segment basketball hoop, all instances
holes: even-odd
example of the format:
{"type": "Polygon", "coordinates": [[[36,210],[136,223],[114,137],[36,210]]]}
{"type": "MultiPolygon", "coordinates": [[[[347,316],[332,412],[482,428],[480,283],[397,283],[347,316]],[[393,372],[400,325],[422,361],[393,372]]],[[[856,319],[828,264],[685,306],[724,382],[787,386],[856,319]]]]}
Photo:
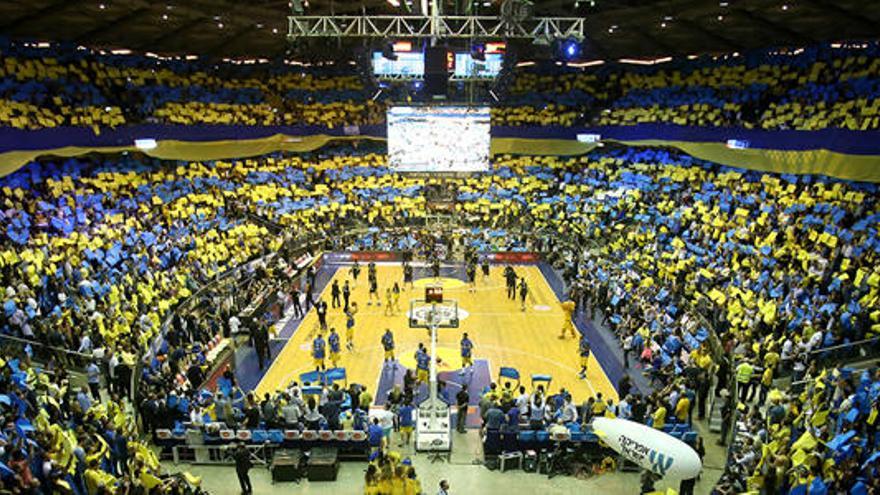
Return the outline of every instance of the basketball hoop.
{"type": "Polygon", "coordinates": [[[430,302],[425,299],[411,301],[408,316],[409,324],[410,328],[419,328],[430,329],[432,326],[438,328],[458,328],[460,323],[459,318],[457,301],[451,300],[436,302],[430,302]]]}

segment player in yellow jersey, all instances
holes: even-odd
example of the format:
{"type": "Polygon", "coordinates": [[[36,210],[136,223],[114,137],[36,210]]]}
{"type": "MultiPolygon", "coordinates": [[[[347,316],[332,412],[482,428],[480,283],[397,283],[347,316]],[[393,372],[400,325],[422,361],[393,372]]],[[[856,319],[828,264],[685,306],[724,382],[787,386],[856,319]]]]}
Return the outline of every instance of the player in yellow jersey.
{"type": "Polygon", "coordinates": [[[346,316],[346,346],[348,351],[354,351],[354,344],[353,340],[354,338],[355,316],[358,310],[358,306],[356,302],[352,302],[345,312],[346,316]]]}
{"type": "Polygon", "coordinates": [[[398,283],[395,281],[392,291],[392,302],[394,310],[394,313],[398,313],[401,311],[400,304],[400,295],[401,289],[398,283]]]}
{"type": "Polygon", "coordinates": [[[567,333],[570,333],[572,338],[576,336],[572,320],[572,316],[576,306],[574,302],[570,300],[567,300],[561,304],[563,312],[563,321],[561,330],[560,339],[565,339],[567,333]]]}

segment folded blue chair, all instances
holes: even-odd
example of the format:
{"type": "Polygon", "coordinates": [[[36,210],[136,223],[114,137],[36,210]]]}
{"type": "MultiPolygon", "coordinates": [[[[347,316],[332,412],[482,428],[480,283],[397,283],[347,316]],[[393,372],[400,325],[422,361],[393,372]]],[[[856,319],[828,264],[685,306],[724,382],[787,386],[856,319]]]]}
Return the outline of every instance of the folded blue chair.
{"type": "Polygon", "coordinates": [[[285,438],[284,437],[284,433],[282,430],[275,429],[267,431],[269,442],[279,444],[284,442],[285,438]]]}
{"type": "Polygon", "coordinates": [[[536,438],[535,431],[531,430],[525,430],[519,432],[518,436],[518,440],[523,443],[529,443],[534,442],[536,438]]]}
{"type": "Polygon", "coordinates": [[[261,429],[257,429],[252,431],[252,441],[255,443],[264,443],[270,440],[267,431],[261,429]]]}

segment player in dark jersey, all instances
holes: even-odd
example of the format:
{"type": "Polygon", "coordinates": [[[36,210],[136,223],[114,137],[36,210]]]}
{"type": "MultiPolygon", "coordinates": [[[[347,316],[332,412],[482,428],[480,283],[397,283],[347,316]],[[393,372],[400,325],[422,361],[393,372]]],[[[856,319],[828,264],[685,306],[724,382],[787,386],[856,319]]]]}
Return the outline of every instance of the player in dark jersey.
{"type": "Polygon", "coordinates": [[[359,262],[356,259],[350,270],[351,275],[353,280],[353,287],[357,287],[357,283],[361,270],[359,262]]]}
{"type": "Polygon", "coordinates": [[[578,375],[581,378],[585,378],[586,376],[588,364],[589,359],[591,350],[590,345],[585,335],[582,335],[579,345],[579,349],[580,363],[581,369],[578,375]]]}
{"type": "Polygon", "coordinates": [[[381,302],[380,298],[378,294],[378,288],[377,281],[375,276],[368,277],[369,289],[369,293],[367,305],[371,305],[374,298],[375,298],[377,306],[381,306],[381,302]]]}
{"type": "Polygon", "coordinates": [[[519,291],[521,306],[521,310],[524,311],[526,310],[526,299],[529,292],[529,288],[526,281],[525,277],[520,278],[519,291]]]}
{"type": "Polygon", "coordinates": [[[405,289],[408,283],[409,288],[413,288],[413,267],[409,263],[405,263],[403,269],[404,285],[405,289]]]}

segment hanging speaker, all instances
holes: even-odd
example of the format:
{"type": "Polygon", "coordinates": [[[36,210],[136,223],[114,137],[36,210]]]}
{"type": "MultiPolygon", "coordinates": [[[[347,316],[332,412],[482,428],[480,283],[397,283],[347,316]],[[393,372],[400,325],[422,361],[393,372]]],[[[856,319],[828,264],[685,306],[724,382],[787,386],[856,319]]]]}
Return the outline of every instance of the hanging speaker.
{"type": "Polygon", "coordinates": [[[427,47],[425,53],[425,87],[428,94],[433,96],[438,95],[446,96],[449,76],[447,65],[447,50],[445,46],[435,46],[431,47],[427,47]]]}

